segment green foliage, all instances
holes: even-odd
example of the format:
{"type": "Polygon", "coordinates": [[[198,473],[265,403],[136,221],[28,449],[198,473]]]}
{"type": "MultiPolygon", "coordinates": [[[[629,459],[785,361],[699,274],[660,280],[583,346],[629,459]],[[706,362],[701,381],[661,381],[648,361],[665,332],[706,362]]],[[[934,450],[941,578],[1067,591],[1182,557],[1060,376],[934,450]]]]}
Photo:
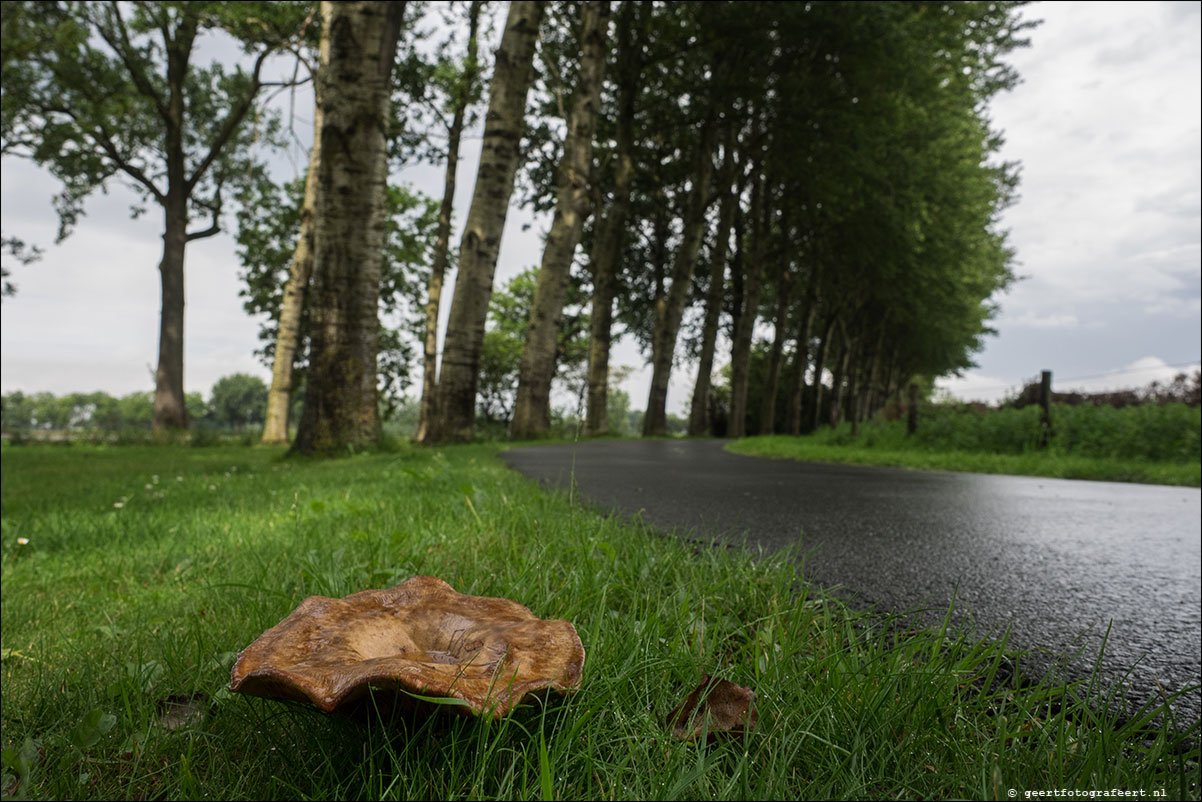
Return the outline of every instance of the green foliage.
{"type": "MultiPolygon", "coordinates": [[[[150,431],[154,400],[152,392],[135,392],[118,399],[104,392],[68,394],[60,397],[45,392],[29,395],[16,391],[0,397],[1,428],[4,433],[20,436],[35,433],[54,433],[58,435],[98,435],[110,440],[114,434],[122,440],[139,441],[150,431]]],[[[267,389],[262,379],[245,374],[234,374],[220,379],[213,385],[209,402],[199,393],[188,393],[186,397],[188,417],[200,438],[209,437],[199,431],[220,428],[243,430],[247,427],[262,423],[265,412],[267,389]]]]}
{"type": "MultiPolygon", "coordinates": [[[[426,277],[436,234],[438,202],[407,186],[389,186],[387,193],[388,216],[380,293],[380,329],[378,333],[378,368],[386,418],[398,409],[404,390],[409,386],[422,329],[426,277]]],[[[283,295],[299,233],[304,187],[304,176],[281,185],[262,175],[239,196],[246,213],[240,215],[237,239],[245,286],[240,290],[247,313],[266,316],[258,328],[261,347],[255,353],[269,369],[273,362],[283,295]]],[[[310,335],[309,311],[307,302],[301,316],[300,337],[294,363],[294,388],[302,386],[308,363],[310,335]]]]}
{"type": "Polygon", "coordinates": [[[1002,473],[1009,473],[1123,481],[1198,485],[1202,468],[1202,410],[1179,403],[1122,407],[1053,404],[1052,416],[1054,435],[1048,449],[1039,451],[1040,407],[985,409],[973,405],[937,404],[921,407],[916,434],[907,437],[905,419],[889,421],[883,415],[861,424],[855,436],[846,422],[801,438],[779,436],[750,438],[731,445],[731,449],[742,453],[794,458],[1002,473]]]}
{"type": "Polygon", "coordinates": [[[631,400],[629,394],[623,390],[614,388],[608,391],[607,406],[606,405],[609,433],[618,436],[626,436],[634,434],[637,430],[631,428],[630,422],[631,400]]]}
{"type": "MultiPolygon", "coordinates": [[[[90,432],[112,434],[130,431],[149,431],[153,409],[153,393],[139,392],[116,398],[104,392],[70,394],[60,397],[45,392],[29,395],[16,391],[4,395],[0,405],[3,412],[2,431],[12,434],[35,432],[90,432]]],[[[201,416],[205,413],[202,400],[201,416]]]]}
{"type": "Polygon", "coordinates": [[[120,179],[143,200],[132,212],[140,215],[149,201],[166,206],[169,193],[182,191],[188,218],[217,220],[222,208],[222,189],[254,171],[248,155],[252,141],[275,136],[271,118],[260,116],[256,131],[240,124],[258,89],[258,66],[249,74],[239,66],[189,64],[195,39],[206,32],[225,31],[262,56],[296,34],[310,4],[293,2],[244,4],[219,2],[114,4],[47,2],[4,3],[3,154],[23,154],[49,169],[64,185],[55,203],[60,216],[60,239],[70,233],[89,195],[120,179]],[[182,173],[165,181],[168,163],[179,156],[182,173]],[[177,97],[186,118],[172,106],[177,97]]]}
{"type": "MultiPolygon", "coordinates": [[[[763,176],[771,213],[765,235],[770,252],[784,253],[785,268],[769,272],[761,301],[766,309],[783,293],[790,332],[801,305],[812,303],[819,319],[837,318],[836,342],[887,343],[890,348],[868,345],[905,374],[937,375],[970,366],[996,310],[990,298],[1013,282],[1011,251],[997,226],[999,213],[1014,198],[1016,167],[993,160],[1001,140],[985,116],[986,101],[1018,80],[1005,58],[1025,43],[1016,3],[960,3],[827,2],[821,3],[665,3],[652,8],[636,103],[637,177],[618,315],[623,326],[649,349],[671,259],[680,242],[680,220],[693,188],[693,170],[704,120],[718,112],[735,126],[741,228],[735,239],[749,254],[756,226],[746,207],[751,187],[763,176]]],[[[724,305],[728,313],[744,301],[750,261],[730,260],[724,305]]],[[[612,171],[613,93],[606,93],[598,146],[600,171],[612,171]]],[[[536,197],[547,198],[553,164],[543,146],[530,180],[536,197]]],[[[543,101],[547,108],[559,101],[551,86],[543,101]]],[[[709,245],[710,259],[728,247],[715,241],[709,245]]],[[[703,319],[686,316],[685,335],[703,319]]],[[[694,286],[695,299],[704,293],[705,278],[694,286]]]]}
{"type": "MultiPolygon", "coordinates": [[[[478,413],[486,424],[508,424],[512,415],[519,375],[521,359],[538,279],[538,268],[530,267],[509,280],[505,286],[494,291],[490,300],[488,324],[483,340],[478,389],[478,413]]],[[[577,396],[587,368],[589,317],[584,310],[588,301],[581,287],[576,282],[569,282],[557,344],[558,383],[568,383],[577,396]]],[[[504,437],[504,429],[493,425],[504,437]]]]}
{"type": "Polygon", "coordinates": [[[264,423],[268,389],[265,383],[258,377],[240,373],[221,378],[213,386],[209,405],[212,419],[219,425],[243,430],[247,425],[264,423]]]}
{"type": "Polygon", "coordinates": [[[1197,462],[1202,454],[1202,409],[1179,403],[1160,405],[1147,404],[1116,409],[1111,407],[1082,405],[1076,406],[1057,404],[1053,406],[1053,448],[1061,453],[1092,457],[1171,462],[1197,462]]]}
{"type": "MultiPolygon", "coordinates": [[[[9,257],[24,267],[41,259],[42,251],[37,245],[28,245],[23,241],[15,237],[0,237],[0,254],[4,255],[6,262],[9,257]]],[[[17,289],[15,284],[8,280],[12,274],[10,264],[5,263],[0,269],[0,297],[10,297],[15,295],[17,289]]]]}
{"type": "Polygon", "coordinates": [[[491,21],[486,0],[472,0],[466,3],[434,4],[426,8],[426,14],[406,13],[408,30],[402,33],[394,80],[393,112],[395,117],[389,153],[394,164],[407,163],[415,157],[439,164],[446,161],[447,130],[459,104],[463,104],[464,124],[469,130],[479,122],[479,107],[487,84],[481,77],[491,66],[488,58],[480,58],[478,46],[482,27],[487,31],[491,21]],[[436,14],[438,18],[435,27],[426,26],[436,14]],[[468,39],[473,29],[476,33],[476,42],[468,39]]]}
{"type": "Polygon", "coordinates": [[[477,400],[478,412],[486,423],[499,423],[507,425],[512,416],[522,354],[523,340],[499,329],[486,330],[483,341],[479,372],[479,386],[477,400]]]}
{"type": "MultiPolygon", "coordinates": [[[[1054,404],[1052,409],[1053,431],[1051,450],[1060,455],[1094,458],[1172,462],[1198,461],[1202,452],[1202,410],[1182,404],[1128,406],[1120,409],[1103,406],[1054,404]]],[[[917,448],[935,451],[974,451],[1017,455],[1037,449],[1040,431],[1040,407],[985,409],[970,405],[938,404],[921,407],[916,435],[907,438],[905,420],[889,421],[880,417],[860,425],[859,443],[865,447],[888,449],[917,448]]],[[[811,436],[817,442],[849,444],[858,440],[851,437],[849,424],[842,424],[835,430],[825,429],[811,436]]]]}

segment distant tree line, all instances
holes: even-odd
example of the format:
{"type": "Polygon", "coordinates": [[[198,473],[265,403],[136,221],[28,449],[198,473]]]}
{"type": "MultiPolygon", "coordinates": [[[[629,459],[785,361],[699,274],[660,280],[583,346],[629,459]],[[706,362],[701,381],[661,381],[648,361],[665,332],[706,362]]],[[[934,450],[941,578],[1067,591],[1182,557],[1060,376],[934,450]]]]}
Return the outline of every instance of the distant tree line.
{"type": "MultiPolygon", "coordinates": [[[[0,429],[8,434],[40,432],[112,434],[151,430],[154,409],[152,392],[134,392],[118,398],[104,392],[76,393],[58,396],[48,392],[30,394],[14,391],[0,397],[0,429]]],[[[187,393],[186,398],[187,415],[193,426],[241,432],[263,424],[268,387],[260,378],[244,374],[232,374],[215,382],[207,401],[201,393],[187,393]]]]}

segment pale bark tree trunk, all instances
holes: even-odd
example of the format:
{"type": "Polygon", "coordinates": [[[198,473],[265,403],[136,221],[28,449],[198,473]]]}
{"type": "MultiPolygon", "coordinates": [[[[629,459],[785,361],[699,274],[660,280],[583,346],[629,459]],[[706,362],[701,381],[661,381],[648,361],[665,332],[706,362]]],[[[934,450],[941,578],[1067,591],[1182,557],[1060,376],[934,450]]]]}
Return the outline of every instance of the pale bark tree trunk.
{"type": "Polygon", "coordinates": [[[853,434],[858,431],[858,425],[866,420],[867,410],[872,387],[876,379],[877,359],[875,353],[867,357],[867,365],[861,363],[856,386],[856,393],[853,399],[852,413],[853,427],[853,434]]]}
{"type": "Polygon", "coordinates": [[[557,342],[569,273],[590,203],[588,191],[592,160],[593,137],[602,84],[609,15],[609,0],[598,0],[581,6],[580,76],[574,104],[569,116],[563,156],[559,165],[556,209],[544,248],[519,374],[519,382],[510,434],[512,439],[529,439],[543,436],[549,427],[551,383],[556,370],[557,342]]]}
{"type": "Polygon", "coordinates": [[[881,353],[883,348],[885,330],[882,324],[877,339],[871,354],[867,380],[864,384],[857,410],[860,422],[865,421],[874,414],[880,387],[880,377],[879,373],[881,361],[881,353]]]}
{"type": "Polygon", "coordinates": [[[796,371],[788,405],[787,430],[788,434],[796,436],[801,435],[803,401],[806,385],[805,378],[809,361],[809,347],[815,306],[814,299],[814,291],[816,271],[812,271],[803,308],[799,316],[795,361],[796,371]]]}
{"type": "Polygon", "coordinates": [[[851,425],[851,433],[854,437],[858,432],[858,409],[857,402],[862,384],[862,363],[863,349],[862,340],[857,340],[848,348],[848,361],[845,397],[842,406],[843,418],[849,421],[851,425]]]}
{"type": "Polygon", "coordinates": [[[830,397],[829,426],[834,429],[842,418],[842,406],[844,395],[844,380],[848,363],[850,349],[845,332],[840,339],[839,355],[835,362],[835,366],[830,397]]]}
{"type": "Polygon", "coordinates": [[[775,429],[776,399],[779,389],[783,347],[786,337],[785,330],[787,326],[787,301],[778,297],[774,320],[774,338],[769,357],[768,369],[763,392],[758,429],[758,433],[764,435],[773,434],[775,429]]]}
{"type": "Polygon", "coordinates": [[[444,183],[444,193],[439,212],[437,235],[427,293],[425,316],[423,382],[419,421],[413,441],[424,442],[433,418],[437,389],[437,331],[443,284],[449,257],[449,243],[460,143],[468,106],[478,73],[477,50],[477,33],[482,0],[472,0],[469,10],[469,35],[464,69],[455,102],[452,121],[448,129],[448,151],[444,183]]]}
{"type": "Polygon", "coordinates": [[[616,127],[617,159],[613,190],[613,199],[603,219],[599,219],[591,264],[593,279],[593,294],[590,321],[590,343],[588,373],[588,391],[585,433],[592,436],[607,434],[609,430],[608,416],[609,362],[616,276],[623,244],[634,172],[634,110],[641,68],[641,37],[635,39],[632,18],[636,6],[633,2],[622,3],[617,22],[617,35],[619,52],[616,78],[618,85],[618,114],[616,127]]]}
{"type": "Polygon", "coordinates": [[[756,176],[750,213],[752,220],[752,246],[747,268],[746,295],[743,308],[735,327],[731,355],[731,415],[727,435],[733,438],[744,437],[746,432],[747,394],[750,369],[750,356],[755,323],[757,318],[762,279],[767,230],[766,218],[768,206],[761,164],[757,164],[752,168],[756,176]]]}
{"type": "Polygon", "coordinates": [[[829,352],[830,340],[835,325],[837,321],[837,313],[831,312],[828,317],[820,341],[817,354],[814,361],[814,375],[813,384],[810,391],[810,405],[807,432],[812,432],[817,430],[821,420],[822,374],[825,368],[825,362],[829,352]]]}
{"type": "Polygon", "coordinates": [[[764,389],[759,424],[759,434],[769,435],[774,433],[775,425],[776,399],[779,383],[783,348],[788,320],[788,309],[791,301],[792,283],[789,254],[786,244],[788,240],[788,227],[787,218],[783,211],[780,216],[781,234],[781,251],[779,269],[777,280],[777,300],[774,319],[774,337],[764,389]]]}
{"type": "Polygon", "coordinates": [[[710,263],[710,281],[706,301],[706,316],[704,320],[698,371],[691,402],[688,433],[691,437],[705,435],[710,426],[710,398],[714,354],[725,292],[725,274],[730,248],[730,234],[738,202],[735,190],[734,127],[732,121],[727,127],[724,145],[725,153],[719,181],[721,196],[716,240],[710,263]]]}
{"type": "Polygon", "coordinates": [[[319,74],[323,107],[312,315],[313,330],[308,383],[294,452],[327,454],[376,444],[380,431],[377,392],[377,335],[382,253],[386,226],[387,132],[392,71],[404,7],[404,2],[328,2],[323,2],[322,64],[319,74]]]}
{"type": "Polygon", "coordinates": [[[322,110],[320,97],[315,97],[314,137],[302,203],[299,233],[282,299],[273,364],[272,381],[269,391],[264,429],[261,442],[266,445],[288,443],[289,416],[293,387],[293,370],[300,337],[300,327],[306,295],[313,267],[318,183],[321,161],[322,110]]]}
{"type": "Polygon", "coordinates": [[[423,442],[469,441],[473,436],[480,361],[485,326],[500,243],[518,165],[519,147],[524,125],[526,100],[533,73],[532,64],[544,4],[527,0],[514,0],[510,6],[505,29],[497,55],[475,188],[460,247],[458,272],[445,341],[432,424],[423,442]]]}
{"type": "Polygon", "coordinates": [[[657,326],[653,336],[652,378],[644,420],[643,436],[660,436],[666,434],[666,400],[676,342],[690,288],[691,280],[705,230],[705,213],[710,200],[710,187],[713,171],[713,138],[714,119],[705,122],[698,148],[698,162],[684,223],[682,239],[675,256],[672,273],[672,284],[657,310],[657,326]]]}
{"type": "Polygon", "coordinates": [[[882,406],[887,405],[894,396],[900,389],[900,367],[898,359],[900,345],[895,341],[887,363],[886,374],[882,396],[880,400],[882,406]]]}

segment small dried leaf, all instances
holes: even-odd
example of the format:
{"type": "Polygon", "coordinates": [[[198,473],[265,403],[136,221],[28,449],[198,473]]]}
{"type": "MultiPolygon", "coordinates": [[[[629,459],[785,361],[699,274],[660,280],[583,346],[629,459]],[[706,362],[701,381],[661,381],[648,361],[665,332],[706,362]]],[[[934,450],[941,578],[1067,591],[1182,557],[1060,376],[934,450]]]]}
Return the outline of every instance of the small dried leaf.
{"type": "Polygon", "coordinates": [[[674,736],[681,740],[690,741],[697,739],[703,731],[708,733],[708,740],[712,741],[720,735],[739,735],[756,727],[755,692],[726,680],[713,681],[707,674],[689,696],[669,714],[668,721],[674,736]]]}

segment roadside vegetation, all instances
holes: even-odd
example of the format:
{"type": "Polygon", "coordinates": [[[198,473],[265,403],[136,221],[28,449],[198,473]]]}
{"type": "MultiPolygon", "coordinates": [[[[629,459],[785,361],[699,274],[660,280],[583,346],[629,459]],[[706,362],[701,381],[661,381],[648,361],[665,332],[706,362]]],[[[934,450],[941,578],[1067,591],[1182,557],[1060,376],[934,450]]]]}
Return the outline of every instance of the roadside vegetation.
{"type": "Polygon", "coordinates": [[[1053,404],[1053,434],[1047,448],[1038,448],[1041,432],[1039,407],[988,409],[978,405],[934,404],[923,407],[915,433],[907,435],[907,420],[881,416],[859,424],[854,433],[850,422],[802,437],[765,436],[742,439],[727,446],[734,453],[812,461],[897,466],[913,468],[1196,486],[1202,485],[1202,413],[1198,406],[1173,403],[1123,407],[1053,404]]]}
{"type": "Polygon", "coordinates": [[[503,468],[494,445],[394,450],[325,461],[284,460],[282,448],[4,445],[2,453],[2,732],[4,797],[40,799],[311,799],[466,798],[499,799],[1010,798],[1009,789],[1159,789],[1170,799],[1198,798],[1199,724],[1173,718],[1171,697],[1132,712],[1124,699],[1023,675],[1024,658],[1007,653],[1004,642],[971,642],[950,631],[850,610],[799,582],[795,555],[767,555],[682,542],[598,515],[503,468]],[[515,598],[540,616],[572,620],[588,650],[583,687],[576,695],[533,704],[500,721],[394,714],[330,717],[300,705],[232,695],[225,690],[236,654],[310,594],[341,596],[366,588],[389,587],[419,573],[439,576],[461,592],[515,598]],[[706,747],[675,740],[663,722],[706,672],[756,692],[760,723],[751,733],[706,747]]]}

